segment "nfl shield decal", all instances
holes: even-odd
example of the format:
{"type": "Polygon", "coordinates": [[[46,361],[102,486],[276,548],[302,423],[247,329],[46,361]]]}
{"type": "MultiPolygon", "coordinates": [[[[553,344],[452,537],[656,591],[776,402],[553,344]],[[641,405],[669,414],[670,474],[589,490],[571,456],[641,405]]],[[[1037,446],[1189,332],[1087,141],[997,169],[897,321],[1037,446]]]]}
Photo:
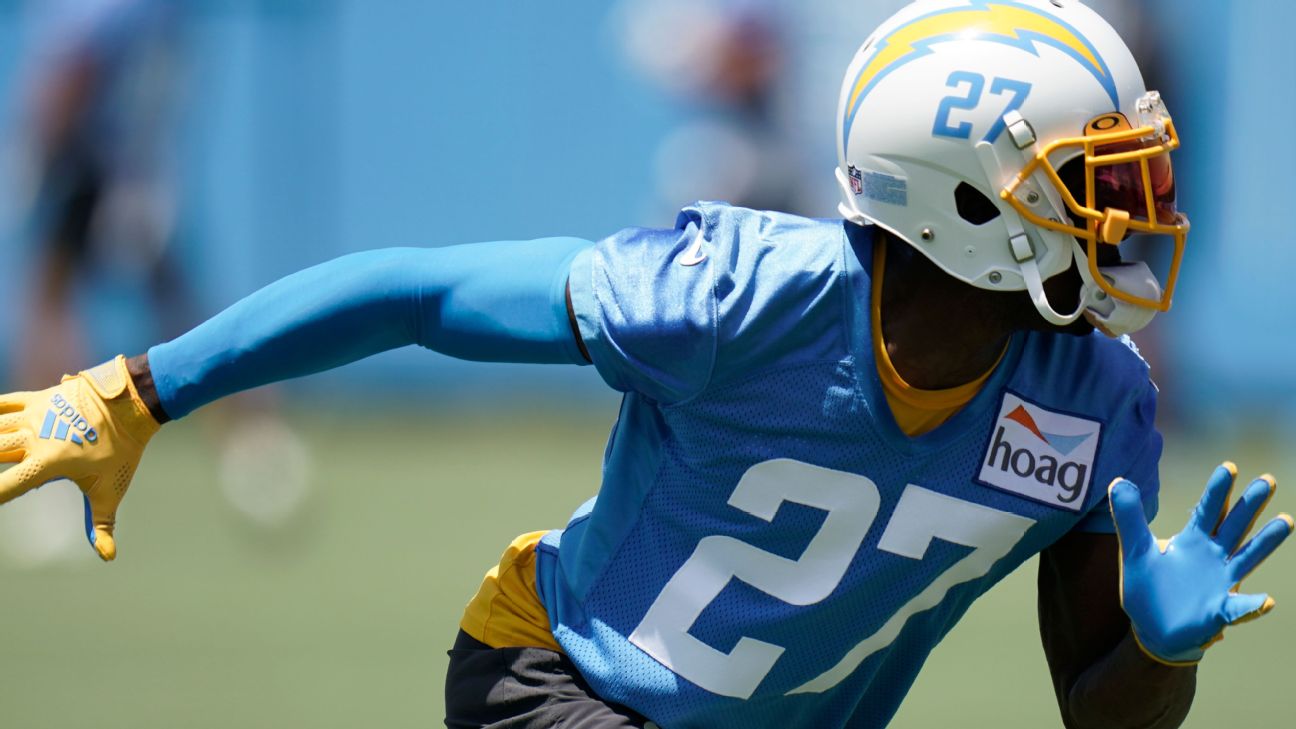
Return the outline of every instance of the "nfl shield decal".
{"type": "Polygon", "coordinates": [[[982,464],[978,480],[984,484],[1059,508],[1077,511],[1083,507],[1090,485],[1101,428],[1099,421],[1052,411],[1030,403],[1011,393],[1005,393],[982,464]]]}
{"type": "Polygon", "coordinates": [[[861,171],[853,165],[849,166],[848,174],[852,191],[857,196],[862,195],[864,191],[863,182],[863,177],[861,171]]]}

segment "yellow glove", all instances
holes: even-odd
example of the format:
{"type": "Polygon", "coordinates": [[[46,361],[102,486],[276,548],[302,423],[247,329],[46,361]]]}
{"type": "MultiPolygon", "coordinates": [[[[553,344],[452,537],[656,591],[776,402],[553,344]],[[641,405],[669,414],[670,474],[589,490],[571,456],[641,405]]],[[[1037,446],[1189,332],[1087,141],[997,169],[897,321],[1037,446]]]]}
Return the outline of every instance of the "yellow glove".
{"type": "Polygon", "coordinates": [[[75,482],[85,496],[86,535],[101,558],[109,562],[117,556],[113,534],[117,508],[128,487],[147,442],[160,427],[140,397],[128,373],[123,356],[72,376],[65,376],[60,385],[41,391],[0,395],[0,463],[16,464],[0,474],[0,505],[58,478],[75,482]]]}

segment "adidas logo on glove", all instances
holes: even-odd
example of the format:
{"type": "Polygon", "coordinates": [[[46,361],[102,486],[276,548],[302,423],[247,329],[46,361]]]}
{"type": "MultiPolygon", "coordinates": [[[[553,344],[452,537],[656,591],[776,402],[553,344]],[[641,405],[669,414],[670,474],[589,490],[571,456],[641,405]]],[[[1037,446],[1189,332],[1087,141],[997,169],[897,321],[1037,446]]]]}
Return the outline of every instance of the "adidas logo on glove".
{"type": "Polygon", "coordinates": [[[53,408],[48,410],[39,435],[40,439],[67,440],[79,446],[86,442],[93,444],[97,442],[98,435],[85,418],[60,394],[56,393],[51,399],[53,408]]]}
{"type": "Polygon", "coordinates": [[[1089,488],[1101,429],[1099,422],[1042,408],[1009,393],[1005,393],[978,479],[981,483],[1057,507],[1077,511],[1082,508],[1089,488]]]}

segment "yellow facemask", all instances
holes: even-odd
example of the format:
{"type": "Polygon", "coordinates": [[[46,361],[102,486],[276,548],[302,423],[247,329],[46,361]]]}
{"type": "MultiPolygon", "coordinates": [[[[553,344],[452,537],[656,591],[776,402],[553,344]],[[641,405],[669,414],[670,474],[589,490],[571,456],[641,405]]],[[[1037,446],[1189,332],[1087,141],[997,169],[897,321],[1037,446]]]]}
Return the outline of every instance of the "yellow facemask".
{"type": "Polygon", "coordinates": [[[1174,178],[1168,153],[1179,147],[1179,140],[1172,121],[1158,95],[1149,94],[1138,101],[1139,127],[1133,127],[1124,114],[1116,112],[1100,115],[1087,123],[1082,136],[1058,139],[1041,149],[999,194],[1025,219],[1040,227],[1066,233],[1087,242],[1088,269],[1093,280],[1103,291],[1119,300],[1160,311],[1169,310],[1182,258],[1190,222],[1176,209],[1174,178]],[[1118,245],[1131,233],[1171,236],[1174,243],[1173,255],[1159,301],[1119,289],[1098,270],[1098,245],[1118,245]],[[1017,191],[1040,170],[1056,190],[1067,208],[1077,219],[1085,221],[1084,227],[1039,215],[1017,196],[1017,191]],[[1083,180],[1065,180],[1052,159],[1077,159],[1083,154],[1083,180]],[[1084,201],[1078,200],[1072,190],[1084,190],[1084,201]]]}

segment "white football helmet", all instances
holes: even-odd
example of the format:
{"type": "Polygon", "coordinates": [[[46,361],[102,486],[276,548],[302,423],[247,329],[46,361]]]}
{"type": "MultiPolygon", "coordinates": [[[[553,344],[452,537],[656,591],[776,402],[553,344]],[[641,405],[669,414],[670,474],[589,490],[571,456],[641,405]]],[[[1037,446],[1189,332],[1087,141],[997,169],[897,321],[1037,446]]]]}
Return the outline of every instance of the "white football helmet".
{"type": "Polygon", "coordinates": [[[1027,290],[1044,319],[1061,326],[1085,315],[1110,334],[1129,333],[1147,324],[1155,313],[1169,308],[1189,225],[1177,210],[1169,152],[1178,147],[1178,136],[1158,93],[1148,91],[1130,51],[1107,22],[1076,0],[919,0],[884,22],[862,46],[845,76],[838,114],[839,181],[843,190],[842,215],[855,223],[875,223],[919,250],[952,276],[980,288],[1002,291],[1027,290]],[[1116,245],[1132,233],[1170,236],[1174,247],[1166,280],[1160,282],[1143,262],[1099,268],[1098,245],[1116,245]],[[1043,281],[1070,268],[1075,261],[1085,285],[1076,310],[1058,312],[1045,295],[1043,281]]]}

